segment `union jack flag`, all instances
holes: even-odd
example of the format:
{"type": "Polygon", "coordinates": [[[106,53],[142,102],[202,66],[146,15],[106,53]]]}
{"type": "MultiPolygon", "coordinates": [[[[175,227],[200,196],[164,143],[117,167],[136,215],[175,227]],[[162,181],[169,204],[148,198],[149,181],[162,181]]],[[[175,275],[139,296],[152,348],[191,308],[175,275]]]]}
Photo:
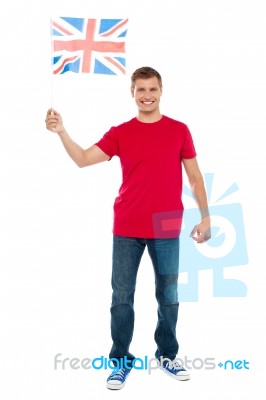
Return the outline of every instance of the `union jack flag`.
{"type": "Polygon", "coordinates": [[[52,66],[53,74],[62,74],[68,71],[79,73],[110,74],[110,75],[125,74],[125,68],[126,64],[125,55],[125,39],[127,32],[128,19],[93,19],[81,18],[57,17],[52,19],[51,23],[52,45],[52,66]]]}

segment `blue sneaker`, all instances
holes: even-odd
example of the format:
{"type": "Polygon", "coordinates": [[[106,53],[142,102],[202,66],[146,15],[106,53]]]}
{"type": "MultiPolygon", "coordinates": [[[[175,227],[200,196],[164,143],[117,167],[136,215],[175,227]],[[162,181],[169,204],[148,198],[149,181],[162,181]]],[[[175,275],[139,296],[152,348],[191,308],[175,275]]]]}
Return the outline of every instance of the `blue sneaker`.
{"type": "Polygon", "coordinates": [[[126,368],[122,368],[118,370],[114,370],[107,379],[107,383],[106,386],[109,390],[110,389],[118,390],[123,388],[125,384],[126,379],[131,370],[126,368]]]}
{"type": "Polygon", "coordinates": [[[177,360],[178,359],[173,359],[175,360],[164,361],[160,366],[161,369],[169,375],[173,377],[175,379],[183,381],[184,380],[188,380],[190,379],[190,375],[188,371],[183,367],[181,366],[177,360]]]}

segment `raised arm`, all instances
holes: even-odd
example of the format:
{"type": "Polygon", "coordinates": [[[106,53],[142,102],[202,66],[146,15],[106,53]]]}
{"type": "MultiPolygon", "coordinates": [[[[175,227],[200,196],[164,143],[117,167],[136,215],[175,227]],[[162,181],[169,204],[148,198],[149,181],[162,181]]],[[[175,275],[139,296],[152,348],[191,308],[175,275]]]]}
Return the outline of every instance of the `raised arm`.
{"type": "Polygon", "coordinates": [[[56,110],[50,109],[47,112],[45,121],[46,123],[46,128],[51,131],[57,133],[63,143],[64,147],[68,154],[72,159],[80,168],[96,164],[105,161],[107,161],[110,157],[106,154],[97,146],[93,145],[87,149],[84,149],[72,140],[64,127],[62,117],[56,110]]]}
{"type": "Polygon", "coordinates": [[[183,159],[183,163],[190,185],[194,198],[199,208],[201,216],[201,222],[195,226],[191,233],[191,237],[198,243],[202,243],[211,238],[211,234],[210,223],[210,217],[208,207],[207,197],[203,178],[198,165],[196,157],[189,159],[183,159]]]}

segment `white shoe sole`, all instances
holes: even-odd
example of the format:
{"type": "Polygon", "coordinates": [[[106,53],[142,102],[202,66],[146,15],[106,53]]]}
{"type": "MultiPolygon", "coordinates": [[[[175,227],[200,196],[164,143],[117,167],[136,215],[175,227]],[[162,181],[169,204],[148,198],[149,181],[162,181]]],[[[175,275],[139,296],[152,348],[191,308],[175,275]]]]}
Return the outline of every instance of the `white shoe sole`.
{"type": "Polygon", "coordinates": [[[190,376],[189,374],[187,375],[175,375],[170,372],[166,369],[162,367],[158,367],[163,371],[167,374],[167,375],[172,377],[172,378],[176,380],[183,381],[190,380],[190,376]]]}
{"type": "Polygon", "coordinates": [[[114,384],[110,382],[107,382],[106,387],[111,390],[118,390],[122,389],[125,385],[125,382],[121,384],[114,384]]]}

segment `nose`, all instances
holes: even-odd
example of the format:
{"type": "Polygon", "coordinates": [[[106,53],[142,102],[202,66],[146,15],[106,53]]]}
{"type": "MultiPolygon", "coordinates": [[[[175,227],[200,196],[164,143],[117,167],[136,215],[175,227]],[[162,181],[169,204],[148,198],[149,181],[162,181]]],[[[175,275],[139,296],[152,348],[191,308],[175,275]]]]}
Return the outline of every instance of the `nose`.
{"type": "Polygon", "coordinates": [[[148,100],[149,98],[150,100],[151,95],[148,90],[146,92],[145,90],[144,97],[144,98],[148,100]]]}

